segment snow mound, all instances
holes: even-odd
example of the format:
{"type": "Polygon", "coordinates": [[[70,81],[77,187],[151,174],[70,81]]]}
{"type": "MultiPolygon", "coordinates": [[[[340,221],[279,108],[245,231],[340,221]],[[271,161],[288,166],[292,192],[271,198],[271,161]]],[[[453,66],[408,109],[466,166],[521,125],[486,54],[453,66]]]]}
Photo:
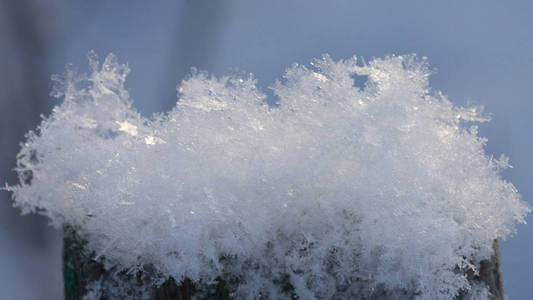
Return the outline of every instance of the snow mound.
{"type": "Polygon", "coordinates": [[[7,188],[22,211],[46,213],[56,225],[71,224],[89,241],[87,247],[108,263],[134,271],[149,263],[165,277],[172,276],[178,281],[187,277],[200,286],[221,277],[227,279],[236,298],[264,297],[273,299],[287,297],[278,283],[287,279],[300,299],[347,298],[371,294],[379,287],[392,291],[409,290],[422,299],[447,299],[470,287],[464,273],[492,254],[492,240],[509,236],[530,210],[511,183],[503,181],[498,171],[509,166],[507,158],[495,159],[484,152],[485,139],[478,137],[474,123],[488,120],[477,107],[457,107],[427,84],[430,73],[426,61],[413,55],[388,57],[357,65],[355,57],[335,62],[328,56],[313,60],[310,67],[295,64],[287,69],[282,79],[270,86],[279,102],[269,106],[252,77],[234,75],[218,78],[196,70],[179,85],[177,106],[169,112],[146,119],[134,110],[124,85],[129,69],[110,54],[101,65],[94,54],[90,54],[90,75],[77,75],[72,71],[55,79],[60,83],[53,95],[64,99],[34,132],[30,132],[18,156],[19,185],[7,188]],[[363,89],[354,85],[354,76],[368,77],[363,89]]]}

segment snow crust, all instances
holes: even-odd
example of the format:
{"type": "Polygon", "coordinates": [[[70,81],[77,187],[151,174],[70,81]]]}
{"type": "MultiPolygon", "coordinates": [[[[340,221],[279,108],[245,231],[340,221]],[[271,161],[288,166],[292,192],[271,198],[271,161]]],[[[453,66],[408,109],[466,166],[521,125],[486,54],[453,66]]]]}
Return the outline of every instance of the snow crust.
{"type": "Polygon", "coordinates": [[[379,287],[392,291],[408,290],[422,299],[447,299],[470,287],[464,273],[492,254],[492,240],[509,236],[530,210],[512,184],[502,179],[498,171],[509,166],[507,157],[496,159],[484,152],[485,139],[478,136],[474,122],[488,121],[479,107],[455,107],[441,92],[431,90],[428,81],[430,72],[425,59],[411,55],[386,57],[358,65],[355,57],[335,62],[327,55],[312,61],[311,66],[293,65],[271,87],[278,102],[270,107],[251,76],[232,75],[219,78],[195,70],[179,85],[177,105],[170,112],[143,119],[134,109],[124,85],[129,69],[110,54],[101,65],[94,54],[89,55],[91,73],[78,75],[71,70],[56,79],[60,84],[53,94],[63,100],[42,123],[36,132],[30,132],[18,156],[19,185],[10,187],[16,204],[25,212],[38,212],[48,215],[55,224],[71,223],[89,242],[87,247],[110,266],[118,265],[133,272],[150,263],[161,273],[162,280],[171,275],[178,281],[188,277],[199,286],[211,284],[218,276],[226,279],[236,298],[287,298],[279,282],[288,279],[299,299],[353,298],[373,294],[379,287]],[[354,87],[354,76],[368,76],[364,88],[354,87]]]}

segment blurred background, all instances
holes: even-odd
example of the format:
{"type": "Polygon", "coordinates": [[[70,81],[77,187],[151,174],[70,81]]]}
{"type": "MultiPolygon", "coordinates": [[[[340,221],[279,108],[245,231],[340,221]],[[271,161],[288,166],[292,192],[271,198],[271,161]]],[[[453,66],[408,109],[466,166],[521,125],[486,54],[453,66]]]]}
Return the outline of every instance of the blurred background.
{"type": "MultiPolygon", "coordinates": [[[[59,101],[48,96],[52,86],[50,75],[64,72],[65,63],[73,63],[81,71],[87,71],[87,54],[92,48],[103,58],[110,52],[115,53],[121,62],[127,62],[132,70],[127,83],[136,108],[145,116],[170,109],[176,102],[176,86],[188,73],[192,65],[220,76],[239,70],[253,73],[259,84],[264,90],[294,62],[306,64],[313,58],[327,52],[336,60],[357,55],[367,59],[392,54],[416,53],[420,56],[427,56],[435,73],[431,78],[432,88],[443,91],[456,105],[481,104],[494,116],[491,122],[480,126],[480,135],[488,137],[487,152],[496,156],[505,153],[515,168],[504,171],[503,176],[517,187],[525,200],[531,203],[533,196],[532,174],[533,168],[533,1],[344,1],[339,0],[319,1],[202,1],[0,0],[0,184],[17,182],[13,169],[16,154],[25,133],[40,124],[40,114],[48,115],[59,101]]],[[[8,192],[0,192],[0,299],[63,299],[61,265],[61,237],[59,232],[49,227],[46,219],[33,215],[22,216],[13,208],[8,192]]],[[[520,225],[516,236],[501,242],[505,294],[511,299],[530,299],[533,294],[532,274],[533,262],[533,228],[529,225],[520,225]]]]}

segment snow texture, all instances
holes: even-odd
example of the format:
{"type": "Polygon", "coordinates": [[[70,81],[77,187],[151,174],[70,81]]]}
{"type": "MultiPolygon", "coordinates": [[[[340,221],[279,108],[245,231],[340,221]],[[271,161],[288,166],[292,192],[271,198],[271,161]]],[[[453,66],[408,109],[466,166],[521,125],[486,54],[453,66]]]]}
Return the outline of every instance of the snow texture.
{"type": "Polygon", "coordinates": [[[457,107],[427,84],[430,72],[425,59],[411,55],[386,57],[357,65],[356,57],[336,62],[326,55],[307,66],[294,64],[271,87],[278,102],[268,106],[265,93],[258,89],[252,76],[235,75],[218,78],[196,70],[179,85],[177,106],[169,112],[146,119],[134,110],[124,85],[129,69],[110,54],[101,65],[93,52],[90,57],[90,75],[77,75],[71,68],[64,77],[54,78],[60,83],[53,95],[64,99],[34,132],[30,132],[18,156],[19,185],[8,187],[17,205],[25,212],[38,212],[48,215],[55,224],[71,223],[89,242],[87,247],[109,266],[118,265],[133,272],[147,265],[155,266],[163,279],[171,275],[178,281],[188,277],[199,286],[210,284],[219,276],[227,280],[234,297],[286,298],[279,282],[288,279],[299,299],[348,298],[372,294],[377,290],[410,291],[422,299],[447,299],[470,287],[464,273],[492,254],[492,240],[509,236],[530,210],[511,183],[501,179],[500,170],[509,166],[507,157],[496,159],[484,152],[485,139],[478,136],[474,123],[488,121],[479,107],[457,107]],[[355,77],[368,79],[362,88],[353,85],[355,77]]]}

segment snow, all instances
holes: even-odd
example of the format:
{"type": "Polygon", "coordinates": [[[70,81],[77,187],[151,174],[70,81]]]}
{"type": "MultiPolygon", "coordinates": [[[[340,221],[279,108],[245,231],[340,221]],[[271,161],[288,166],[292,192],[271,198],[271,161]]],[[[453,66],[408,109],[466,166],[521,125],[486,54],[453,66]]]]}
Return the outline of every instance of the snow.
{"type": "MultiPolygon", "coordinates": [[[[49,216],[54,224],[71,223],[89,242],[87,247],[108,264],[135,271],[150,263],[165,277],[172,276],[178,281],[187,277],[200,286],[209,284],[218,277],[227,278],[235,297],[287,297],[274,281],[287,277],[300,299],[325,298],[346,298],[371,294],[380,289],[392,291],[410,290],[423,299],[448,299],[463,289],[471,289],[464,273],[492,254],[492,240],[514,234],[516,223],[522,223],[530,208],[522,201],[515,187],[500,177],[500,170],[510,167],[507,157],[496,159],[484,152],[485,138],[478,137],[475,123],[489,121],[479,107],[455,107],[443,94],[430,88],[428,81],[431,72],[425,59],[414,55],[391,56],[358,65],[356,57],[335,62],[326,55],[307,66],[294,64],[271,86],[278,103],[269,106],[252,76],[235,75],[218,78],[196,70],[178,86],[178,104],[169,112],[144,119],[135,111],[124,85],[129,68],[110,54],[101,65],[91,52],[89,74],[76,75],[71,68],[64,77],[55,77],[59,84],[53,95],[64,99],[42,123],[36,132],[30,132],[17,158],[20,185],[9,187],[17,204],[25,213],[38,211],[49,216]],[[354,76],[369,76],[364,88],[354,87],[354,76]]],[[[475,294],[488,296],[487,291],[475,286],[475,294]]]]}

